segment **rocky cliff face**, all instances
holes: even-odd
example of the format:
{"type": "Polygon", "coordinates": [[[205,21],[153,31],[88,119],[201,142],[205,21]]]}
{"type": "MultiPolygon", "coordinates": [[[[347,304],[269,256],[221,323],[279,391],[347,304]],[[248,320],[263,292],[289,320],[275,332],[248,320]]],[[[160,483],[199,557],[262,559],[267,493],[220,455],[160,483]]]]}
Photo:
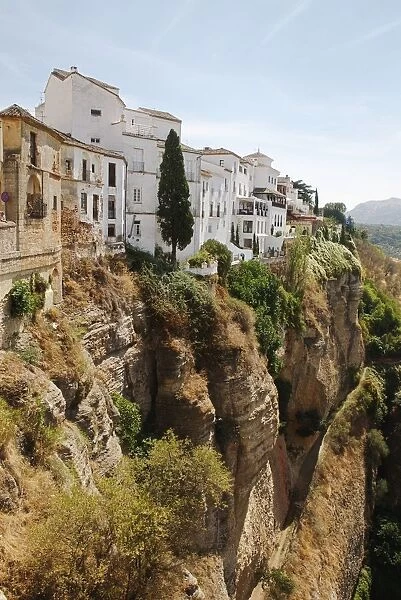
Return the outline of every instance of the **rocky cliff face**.
{"type": "MultiPolygon", "coordinates": [[[[234,495],[225,511],[208,515],[207,532],[199,541],[203,551],[209,554],[213,569],[205,568],[205,561],[194,562],[190,568],[206,598],[247,600],[273,553],[278,534],[285,521],[295,490],[306,496],[322,437],[316,429],[306,436],[298,431],[305,424],[304,413],[313,412],[321,422],[340,404],[349,390],[352,374],[361,365],[363,350],[357,315],[361,281],[349,273],[338,280],[329,281],[325,290],[309,309],[306,329],[302,334],[291,331],[287,334],[283,370],[279,378],[286,388],[287,434],[279,437],[278,394],[264,359],[259,355],[255,338],[233,322],[228,322],[212,356],[197,359],[186,340],[164,336],[147,320],[144,305],[137,300],[126,310],[108,310],[92,301],[68,306],[68,320],[78,322],[82,332],[83,354],[90,373],[84,384],[51,378],[37,368],[17,362],[27,386],[32,376],[47,389],[43,397],[49,417],[62,424],[64,436],[54,459],[68,486],[71,467],[82,484],[95,493],[94,473],[109,473],[120,460],[121,450],[115,431],[118,414],[111,399],[110,392],[118,392],[138,403],[145,423],[162,432],[170,427],[197,443],[211,442],[219,448],[234,477],[234,495]]],[[[363,481],[353,473],[343,491],[330,484],[323,492],[337,511],[347,500],[348,491],[358,497],[347,509],[347,531],[342,544],[335,552],[346,554],[351,547],[357,566],[362,546],[363,481]]],[[[10,464],[3,460],[0,466],[1,505],[17,511],[21,497],[21,489],[10,464]]],[[[333,589],[339,590],[355,576],[346,574],[346,561],[333,559],[333,589]]],[[[293,545],[291,565],[302,564],[303,556],[293,545]]],[[[0,370],[0,396],[5,394],[4,371],[0,370]]],[[[168,597],[182,597],[172,583],[168,597]]],[[[349,459],[362,464],[363,456],[353,452],[349,459]]],[[[316,546],[320,569],[326,560],[316,546]]]]}

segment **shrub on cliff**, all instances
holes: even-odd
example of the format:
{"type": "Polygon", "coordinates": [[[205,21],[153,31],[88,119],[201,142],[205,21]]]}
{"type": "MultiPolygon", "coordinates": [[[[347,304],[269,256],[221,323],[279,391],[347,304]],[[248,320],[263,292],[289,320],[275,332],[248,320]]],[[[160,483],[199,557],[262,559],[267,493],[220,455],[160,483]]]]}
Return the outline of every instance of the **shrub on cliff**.
{"type": "Polygon", "coordinates": [[[218,263],[218,273],[220,281],[224,286],[227,276],[231,266],[232,258],[232,254],[225,244],[220,243],[216,240],[211,240],[211,239],[204,242],[201,249],[206,251],[217,259],[218,263]]]}
{"type": "Polygon", "coordinates": [[[255,261],[243,262],[230,270],[227,280],[228,288],[231,295],[245,302],[254,309],[256,317],[255,328],[261,351],[267,356],[272,374],[276,374],[280,367],[280,361],[277,355],[277,350],[281,347],[285,326],[301,326],[301,305],[298,297],[284,289],[279,279],[271,272],[267,266],[255,261]]]}
{"type": "Polygon", "coordinates": [[[177,271],[159,276],[152,269],[144,268],[141,273],[140,284],[142,295],[152,316],[171,333],[188,338],[196,345],[202,345],[211,335],[213,322],[215,318],[216,308],[215,299],[211,294],[207,285],[203,282],[182,271],[177,271]]]}
{"type": "Polygon", "coordinates": [[[388,294],[380,289],[372,282],[366,281],[363,288],[363,293],[360,308],[360,320],[364,337],[367,352],[370,358],[379,358],[385,356],[393,356],[401,353],[401,310],[397,301],[388,294]]]}
{"type": "Polygon", "coordinates": [[[113,477],[98,481],[99,494],[91,495],[80,489],[75,489],[69,494],[62,492],[53,496],[40,519],[30,527],[24,555],[19,563],[14,563],[7,584],[14,595],[22,600],[37,598],[43,600],[98,600],[133,599],[144,593],[151,578],[168,566],[171,553],[181,553],[189,549],[196,550],[196,538],[203,529],[207,505],[218,507],[231,489],[231,478],[217,453],[209,447],[194,447],[187,441],[179,440],[170,431],[160,440],[154,441],[147,456],[125,461],[113,477]]]}
{"type": "Polygon", "coordinates": [[[124,451],[131,456],[134,455],[138,444],[138,436],[141,430],[141,415],[138,405],[131,401],[125,398],[121,394],[115,393],[111,393],[112,399],[120,414],[119,423],[116,429],[118,435],[124,451]]]}

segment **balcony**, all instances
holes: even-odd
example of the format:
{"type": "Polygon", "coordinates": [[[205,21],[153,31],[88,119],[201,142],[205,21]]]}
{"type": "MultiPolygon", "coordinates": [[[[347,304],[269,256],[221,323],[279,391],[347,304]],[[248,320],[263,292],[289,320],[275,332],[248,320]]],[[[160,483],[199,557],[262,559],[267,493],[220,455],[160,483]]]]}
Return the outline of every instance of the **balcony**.
{"type": "Polygon", "coordinates": [[[133,172],[139,172],[143,173],[144,171],[144,162],[142,161],[134,161],[133,164],[133,172]]]}
{"type": "Polygon", "coordinates": [[[37,194],[27,194],[27,207],[26,214],[28,218],[35,219],[42,219],[46,218],[47,214],[47,204],[43,203],[43,198],[37,194]]]}
{"type": "Polygon", "coordinates": [[[254,215],[254,211],[253,208],[240,208],[237,210],[237,214],[240,215],[254,215]]]}
{"type": "Polygon", "coordinates": [[[151,126],[146,126],[137,124],[133,124],[129,130],[127,132],[137,136],[148,137],[154,137],[151,126]]]}

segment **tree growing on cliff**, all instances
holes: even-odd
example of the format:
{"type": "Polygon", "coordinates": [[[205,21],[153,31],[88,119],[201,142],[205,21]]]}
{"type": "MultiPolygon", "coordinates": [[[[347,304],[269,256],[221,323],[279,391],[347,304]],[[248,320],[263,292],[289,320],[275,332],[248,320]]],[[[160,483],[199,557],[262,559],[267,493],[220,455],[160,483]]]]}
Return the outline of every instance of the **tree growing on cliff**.
{"type": "Polygon", "coordinates": [[[293,187],[298,190],[298,195],[301,200],[305,203],[309,204],[311,207],[313,203],[313,199],[314,191],[310,185],[301,180],[293,181],[293,187]]]}
{"type": "Polygon", "coordinates": [[[165,150],[160,168],[160,178],[158,192],[159,205],[156,213],[163,241],[172,247],[172,261],[175,266],[177,248],[183,250],[191,241],[193,234],[194,219],[191,210],[191,205],[189,199],[189,187],[185,175],[184,162],[179,137],[172,128],[165,142],[165,150]]]}

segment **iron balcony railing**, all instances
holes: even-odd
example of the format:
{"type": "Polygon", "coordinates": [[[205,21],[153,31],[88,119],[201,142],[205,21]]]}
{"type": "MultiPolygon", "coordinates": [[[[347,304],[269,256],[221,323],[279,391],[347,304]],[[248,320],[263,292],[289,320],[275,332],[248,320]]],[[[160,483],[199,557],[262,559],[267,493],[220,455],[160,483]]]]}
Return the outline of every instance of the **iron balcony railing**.
{"type": "Polygon", "coordinates": [[[44,219],[47,215],[47,204],[43,202],[43,198],[37,194],[27,194],[27,209],[26,213],[28,218],[37,219],[44,219]]]}

